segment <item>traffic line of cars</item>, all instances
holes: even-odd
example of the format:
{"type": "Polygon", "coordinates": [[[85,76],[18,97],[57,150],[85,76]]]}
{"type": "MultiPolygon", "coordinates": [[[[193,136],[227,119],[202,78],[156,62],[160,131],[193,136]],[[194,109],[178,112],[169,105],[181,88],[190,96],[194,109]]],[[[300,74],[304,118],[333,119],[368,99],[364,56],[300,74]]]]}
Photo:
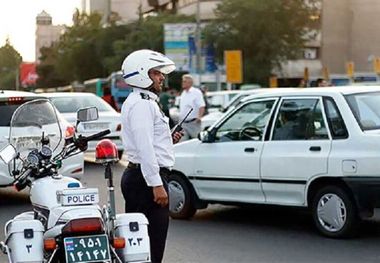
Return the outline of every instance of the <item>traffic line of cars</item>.
{"type": "MultiPolygon", "coordinates": [[[[121,126],[120,117],[120,113],[117,112],[103,100],[95,95],[90,93],[53,93],[37,94],[29,92],[1,90],[0,93],[0,126],[0,149],[7,145],[9,136],[9,127],[13,112],[22,104],[31,100],[47,98],[51,100],[54,105],[57,109],[58,116],[60,120],[61,129],[65,136],[72,136],[75,131],[74,127],[76,124],[76,113],[79,108],[93,107],[94,106],[98,108],[99,115],[99,119],[95,121],[84,123],[80,123],[77,128],[77,135],[82,134],[86,136],[100,131],[106,129],[110,129],[111,131],[107,138],[111,139],[117,146],[120,157],[123,153],[123,149],[120,137],[121,126]]],[[[64,175],[80,179],[84,172],[84,154],[80,153],[64,160],[60,173],[64,175]]],[[[6,186],[13,182],[13,178],[9,173],[9,169],[4,163],[0,162],[0,186],[6,186]]],[[[97,140],[89,143],[87,152],[90,156],[94,156],[97,140]]]]}
{"type": "MultiPolygon", "coordinates": [[[[174,218],[183,219],[192,217],[198,209],[204,208],[210,203],[235,204],[264,204],[303,207],[310,209],[316,226],[320,233],[330,237],[346,237],[356,233],[361,219],[372,216],[375,208],[380,206],[380,87],[364,86],[314,88],[300,89],[261,89],[253,94],[247,94],[241,98],[195,139],[175,145],[176,163],[169,178],[170,202],[170,215],[174,218]]],[[[99,121],[78,125],[78,133],[89,134],[108,128],[112,131],[109,138],[116,143],[121,151],[122,147],[120,139],[120,115],[102,100],[93,94],[83,93],[59,93],[39,94],[11,91],[0,91],[0,149],[8,139],[10,119],[15,109],[24,102],[39,98],[49,97],[60,113],[62,130],[71,133],[77,109],[96,105],[99,111],[99,121]]],[[[66,160],[61,173],[78,178],[83,174],[83,155],[77,155],[66,160]]],[[[0,162],[0,185],[8,185],[12,180],[6,166],[2,167],[0,162]]],[[[95,151],[95,143],[89,146],[90,151],[95,151]]]]}

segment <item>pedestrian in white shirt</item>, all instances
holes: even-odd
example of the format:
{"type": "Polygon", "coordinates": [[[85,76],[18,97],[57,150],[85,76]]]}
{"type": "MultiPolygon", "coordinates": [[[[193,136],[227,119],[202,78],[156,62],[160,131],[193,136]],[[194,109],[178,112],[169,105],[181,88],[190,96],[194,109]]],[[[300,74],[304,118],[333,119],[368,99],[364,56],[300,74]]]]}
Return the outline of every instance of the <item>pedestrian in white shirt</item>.
{"type": "Polygon", "coordinates": [[[197,137],[201,130],[201,119],[205,112],[205,103],[202,92],[197,88],[193,87],[193,79],[190,74],[186,74],[182,76],[182,92],[180,98],[180,106],[179,108],[180,112],[179,116],[179,120],[183,119],[192,107],[193,110],[184,122],[182,126],[184,132],[184,136],[182,137],[182,141],[188,139],[197,138],[197,137]]]}
{"type": "Polygon", "coordinates": [[[168,190],[166,180],[174,163],[173,143],[179,142],[183,133],[178,132],[172,136],[169,126],[169,121],[159,107],[158,96],[161,91],[165,76],[175,69],[175,63],[162,54],[151,50],[138,50],[127,56],[122,65],[123,76],[127,84],[133,87],[133,91],[124,102],[121,109],[122,129],[122,140],[129,163],[122,176],[121,185],[122,192],[125,199],[125,212],[142,212],[149,220],[148,231],[150,238],[152,263],[160,263],[163,257],[165,246],[169,221],[168,198],[168,190]]]}

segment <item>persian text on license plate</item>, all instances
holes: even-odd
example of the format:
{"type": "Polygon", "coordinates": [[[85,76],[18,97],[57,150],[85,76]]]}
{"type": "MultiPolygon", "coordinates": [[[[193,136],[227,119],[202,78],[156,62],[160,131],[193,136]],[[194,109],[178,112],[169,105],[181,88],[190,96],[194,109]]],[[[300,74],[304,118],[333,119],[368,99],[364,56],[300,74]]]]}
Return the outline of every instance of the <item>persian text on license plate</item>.
{"type": "Polygon", "coordinates": [[[25,148],[39,148],[41,144],[41,137],[39,136],[32,136],[28,137],[27,136],[23,137],[13,138],[14,144],[18,149],[25,148]]]}
{"type": "Polygon", "coordinates": [[[110,260],[110,253],[108,239],[106,235],[95,235],[93,236],[69,237],[64,239],[64,243],[66,258],[66,263],[71,263],[78,262],[76,263],[85,262],[100,262],[110,260]]]}
{"type": "Polygon", "coordinates": [[[84,129],[87,130],[96,130],[107,129],[109,125],[107,124],[109,123],[84,123],[83,126],[84,124],[84,129]]]}

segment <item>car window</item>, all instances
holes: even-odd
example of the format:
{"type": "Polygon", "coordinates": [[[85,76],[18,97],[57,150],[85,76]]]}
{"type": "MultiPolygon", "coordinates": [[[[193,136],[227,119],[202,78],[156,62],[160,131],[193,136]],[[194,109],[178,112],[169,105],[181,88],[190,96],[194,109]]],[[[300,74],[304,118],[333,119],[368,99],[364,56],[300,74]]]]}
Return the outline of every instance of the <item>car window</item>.
{"type": "Polygon", "coordinates": [[[328,139],[328,133],[325,124],[321,108],[321,103],[319,99],[284,99],[281,104],[275,123],[274,127],[272,140],[307,140],[328,139]]]}
{"type": "Polygon", "coordinates": [[[22,104],[36,98],[29,98],[31,99],[27,99],[16,101],[1,101],[0,104],[0,117],[1,115],[0,122],[0,127],[9,127],[12,116],[15,110],[22,104]]]}
{"type": "Polygon", "coordinates": [[[99,98],[95,96],[78,96],[80,95],[73,97],[52,97],[51,100],[58,110],[59,112],[64,113],[71,113],[75,112],[79,109],[81,108],[92,107],[97,107],[98,111],[102,112],[107,111],[111,111],[113,110],[111,106],[110,106],[99,98]]]}
{"type": "Polygon", "coordinates": [[[209,95],[208,94],[207,99],[209,106],[209,108],[219,108],[223,106],[225,97],[223,96],[225,95],[209,95]]]}
{"type": "Polygon", "coordinates": [[[268,122],[275,100],[266,100],[264,101],[258,101],[249,103],[244,105],[231,115],[222,125],[217,128],[215,137],[216,141],[222,142],[227,141],[238,141],[257,140],[261,140],[266,126],[268,122]]]}
{"type": "Polygon", "coordinates": [[[361,93],[349,95],[346,96],[346,99],[350,107],[362,130],[380,129],[380,92],[371,92],[369,93],[361,93]]]}
{"type": "Polygon", "coordinates": [[[330,128],[331,134],[333,139],[343,139],[348,138],[348,132],[346,126],[342,117],[338,109],[336,104],[333,100],[332,98],[326,98],[324,99],[325,105],[325,109],[327,120],[328,123],[330,128]]]}

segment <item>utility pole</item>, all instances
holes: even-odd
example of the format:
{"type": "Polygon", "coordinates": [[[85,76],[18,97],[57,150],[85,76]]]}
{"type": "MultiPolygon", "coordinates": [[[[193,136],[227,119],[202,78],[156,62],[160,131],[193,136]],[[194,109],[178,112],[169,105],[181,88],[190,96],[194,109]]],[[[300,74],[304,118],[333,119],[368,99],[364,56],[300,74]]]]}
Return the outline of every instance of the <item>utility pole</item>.
{"type": "Polygon", "coordinates": [[[19,66],[18,65],[16,69],[15,84],[15,88],[17,92],[19,89],[19,83],[20,85],[19,78],[19,66]]]}
{"type": "Polygon", "coordinates": [[[106,0],[105,13],[103,19],[103,25],[109,26],[111,21],[110,22],[111,18],[111,0],[106,0]]]}
{"type": "Polygon", "coordinates": [[[201,50],[202,46],[201,39],[201,29],[200,20],[201,22],[200,15],[200,1],[202,0],[197,0],[196,5],[197,3],[196,10],[196,53],[197,71],[199,83],[199,88],[201,85],[201,76],[202,72],[201,66],[202,68],[201,57],[201,50]]]}

